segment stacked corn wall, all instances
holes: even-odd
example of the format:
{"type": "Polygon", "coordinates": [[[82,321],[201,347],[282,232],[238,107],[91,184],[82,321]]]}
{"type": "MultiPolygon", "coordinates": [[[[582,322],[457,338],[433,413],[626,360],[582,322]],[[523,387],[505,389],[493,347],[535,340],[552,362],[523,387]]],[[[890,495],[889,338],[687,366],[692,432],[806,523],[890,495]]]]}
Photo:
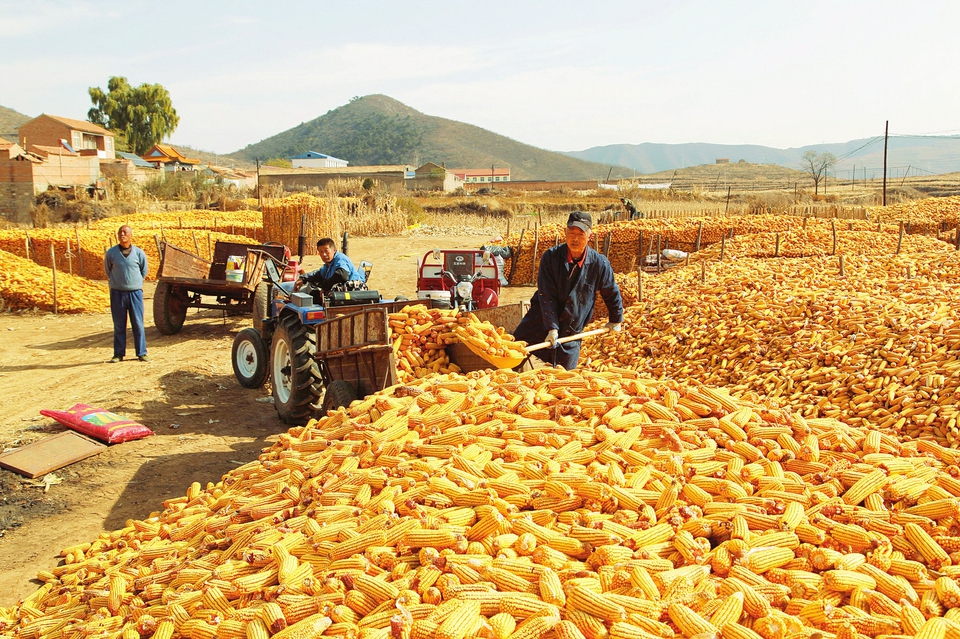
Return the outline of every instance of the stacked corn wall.
{"type": "Polygon", "coordinates": [[[900,223],[909,224],[911,233],[924,233],[929,234],[938,233],[942,229],[946,232],[954,232],[960,223],[960,195],[941,198],[929,198],[883,207],[871,207],[870,212],[871,219],[896,224],[900,223]]]}
{"type": "MultiPolygon", "coordinates": [[[[116,230],[90,230],[55,228],[51,229],[12,229],[0,230],[0,250],[31,260],[42,266],[52,267],[51,250],[52,245],[57,271],[93,279],[105,279],[103,263],[105,251],[117,243],[116,230]]],[[[208,231],[180,229],[139,230],[134,228],[134,244],[140,247],[148,257],[148,279],[155,279],[160,263],[160,257],[157,247],[157,241],[166,241],[178,247],[197,254],[201,257],[210,260],[217,240],[254,245],[254,240],[248,237],[208,231]]]]}
{"type": "MultiPolygon", "coordinates": [[[[699,233],[701,248],[720,242],[722,238],[746,234],[799,232],[833,232],[870,231],[898,236],[902,224],[912,234],[940,235],[943,227],[943,238],[954,242],[956,225],[960,222],[960,197],[945,198],[932,198],[890,207],[877,207],[869,209],[869,219],[833,219],[818,217],[800,217],[792,215],[743,215],[664,218],[614,222],[594,225],[592,246],[603,253],[606,234],[611,234],[610,247],[607,254],[616,273],[631,272],[639,263],[639,255],[656,254],[658,236],[663,249],[667,247],[688,251],[693,250],[699,233]],[[639,247],[642,233],[643,247],[639,247]]],[[[536,269],[544,252],[558,243],[564,242],[564,224],[548,224],[540,227],[538,231],[524,230],[521,242],[520,233],[513,233],[502,242],[513,249],[515,256],[508,261],[506,271],[513,274],[510,283],[514,285],[533,285],[536,280],[536,269]]]]}
{"type": "MultiPolygon", "coordinates": [[[[743,257],[719,262],[717,246],[702,252],[701,260],[657,276],[643,275],[643,302],[627,307],[623,333],[585,342],[580,365],[600,369],[608,365],[627,367],[654,377],[674,377],[750,391],[792,405],[806,417],[833,417],[855,425],[870,425],[913,438],[928,438],[950,446],[960,445],[958,400],[960,396],[960,327],[955,306],[960,292],[960,257],[951,246],[928,237],[906,236],[899,256],[889,253],[882,234],[861,245],[861,254],[844,255],[844,276],[839,274],[840,256],[769,259],[743,257]],[[874,246],[880,254],[862,255],[874,246]]],[[[756,253],[755,237],[743,236],[726,246],[732,255],[756,253]]],[[[617,275],[625,298],[636,300],[637,274],[617,275]]],[[[597,316],[604,315],[604,305],[597,301],[597,316]]]]}
{"type": "Polygon", "coordinates": [[[263,243],[263,218],[261,212],[248,210],[227,212],[202,210],[159,212],[116,216],[91,223],[89,229],[105,230],[115,235],[118,228],[125,223],[133,228],[135,236],[139,234],[145,235],[164,232],[174,229],[186,229],[205,232],[210,231],[245,236],[258,243],[263,243]]]}
{"type": "Polygon", "coordinates": [[[265,202],[263,208],[263,223],[264,235],[268,240],[282,242],[292,248],[296,248],[302,220],[308,248],[313,247],[318,239],[329,236],[338,242],[345,231],[357,236],[398,235],[407,227],[406,214],[396,206],[396,197],[389,195],[370,195],[360,198],[331,196],[320,198],[305,194],[298,194],[265,202]]]}
{"type": "MultiPolygon", "coordinates": [[[[751,216],[662,219],[650,219],[616,222],[594,226],[591,244],[597,251],[604,252],[606,234],[610,234],[610,247],[606,254],[615,272],[626,273],[637,267],[640,254],[655,254],[657,250],[657,237],[661,239],[661,247],[692,251],[699,235],[701,248],[720,242],[725,237],[765,231],[782,232],[793,230],[831,228],[829,220],[772,215],[755,215],[751,216]],[[641,233],[643,241],[642,250],[640,246],[641,233]]],[[[537,233],[524,231],[521,246],[519,234],[512,234],[502,242],[513,249],[514,256],[508,261],[506,272],[514,277],[509,281],[513,285],[530,285],[536,283],[536,269],[544,252],[557,244],[565,241],[565,224],[541,226],[537,233]]],[[[867,221],[844,221],[844,227],[876,229],[876,223],[871,226],[867,221]]],[[[897,227],[887,225],[886,230],[892,233],[897,227]]]]}
{"type": "Polygon", "coordinates": [[[216,484],[192,484],[183,497],[165,501],[163,511],[62,551],[65,563],[37,574],[43,585],[22,602],[0,609],[0,637],[241,638],[460,639],[627,639],[723,637],[729,639],[900,637],[944,639],[960,632],[954,609],[960,606],[960,481],[954,476],[960,455],[928,441],[901,443],[888,435],[736,399],[723,389],[639,379],[629,371],[575,372],[543,369],[522,374],[506,371],[474,376],[437,376],[384,391],[285,434],[257,460],[233,470],[216,484]]]}
{"type": "MultiPolygon", "coordinates": [[[[38,265],[32,261],[24,259],[6,251],[0,250],[0,310],[29,310],[36,309],[49,312],[54,312],[54,290],[52,270],[38,265]]],[[[57,275],[56,312],[65,313],[104,312],[109,310],[110,299],[109,291],[105,285],[60,271],[57,275]]]]}

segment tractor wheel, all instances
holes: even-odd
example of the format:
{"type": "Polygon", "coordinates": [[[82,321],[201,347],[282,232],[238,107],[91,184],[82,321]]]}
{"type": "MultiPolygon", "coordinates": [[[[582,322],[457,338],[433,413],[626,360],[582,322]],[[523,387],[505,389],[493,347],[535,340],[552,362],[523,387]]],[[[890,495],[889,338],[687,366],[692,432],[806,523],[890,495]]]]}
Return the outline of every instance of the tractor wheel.
{"type": "Polygon", "coordinates": [[[153,312],[154,324],[159,332],[164,335],[172,335],[178,333],[181,329],[185,319],[188,306],[188,300],[186,292],[163,281],[159,281],[156,286],[153,304],[153,312]]]}
{"type": "Polygon", "coordinates": [[[234,374],[241,385],[246,388],[258,388],[264,385],[268,369],[268,354],[267,347],[257,329],[247,328],[240,331],[234,340],[232,350],[232,359],[234,374]]]}
{"type": "Polygon", "coordinates": [[[284,423],[295,424],[305,424],[314,412],[313,403],[317,402],[322,393],[322,384],[319,367],[313,356],[316,347],[312,333],[292,315],[283,319],[278,323],[272,340],[271,359],[274,404],[280,418],[284,423]]]}
{"type": "Polygon", "coordinates": [[[268,297],[268,290],[271,286],[268,282],[264,281],[259,284],[255,290],[253,300],[253,327],[259,331],[261,329],[263,321],[267,314],[269,298],[268,297]]]}
{"type": "Polygon", "coordinates": [[[328,411],[344,407],[348,407],[354,400],[358,399],[358,394],[355,388],[350,382],[343,380],[333,380],[326,388],[323,403],[323,410],[324,414],[328,411]]]}

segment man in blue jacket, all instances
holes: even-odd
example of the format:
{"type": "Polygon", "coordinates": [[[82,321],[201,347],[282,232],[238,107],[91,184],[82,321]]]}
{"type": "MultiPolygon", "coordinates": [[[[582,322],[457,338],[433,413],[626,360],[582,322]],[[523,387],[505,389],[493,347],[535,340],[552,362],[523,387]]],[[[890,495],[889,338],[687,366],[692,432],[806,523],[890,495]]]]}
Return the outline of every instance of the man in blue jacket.
{"type": "Polygon", "coordinates": [[[580,333],[592,317],[598,290],[607,308],[609,320],[606,327],[614,331],[622,330],[623,310],[621,295],[608,259],[588,246],[592,231],[592,218],[589,213],[574,210],[567,220],[566,243],[546,250],[540,261],[536,292],[532,298],[530,308],[514,332],[514,338],[529,343],[550,342],[555,349],[553,353],[541,356],[545,361],[554,363],[570,371],[578,365],[581,344],[579,340],[557,344],[557,338],[580,333]]]}
{"type": "Polygon", "coordinates": [[[365,288],[365,278],[363,273],[355,267],[351,260],[345,255],[337,251],[335,241],[330,238],[322,238],[317,243],[317,250],[324,264],[321,268],[301,276],[302,280],[318,285],[327,294],[334,286],[349,283],[352,288],[365,288]]]}
{"type": "Polygon", "coordinates": [[[123,225],[118,231],[118,244],[107,250],[104,257],[104,268],[109,282],[112,318],[114,327],[114,354],[111,363],[118,363],[124,358],[126,349],[126,322],[129,314],[136,355],[140,361],[148,361],[144,327],[143,281],[148,271],[148,262],[145,253],[132,243],[133,233],[131,226],[123,225]]]}

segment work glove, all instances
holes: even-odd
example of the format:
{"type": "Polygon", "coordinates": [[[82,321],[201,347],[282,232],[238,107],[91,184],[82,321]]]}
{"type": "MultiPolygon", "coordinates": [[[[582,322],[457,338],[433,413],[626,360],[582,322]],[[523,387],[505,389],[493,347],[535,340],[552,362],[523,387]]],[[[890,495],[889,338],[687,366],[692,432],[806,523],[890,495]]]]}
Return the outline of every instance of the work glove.
{"type": "Polygon", "coordinates": [[[558,330],[554,329],[555,330],[550,330],[547,334],[545,341],[549,343],[551,347],[556,347],[557,343],[558,335],[558,330]]]}
{"type": "Polygon", "coordinates": [[[605,325],[607,329],[612,332],[621,332],[621,322],[609,322],[605,325]]]}

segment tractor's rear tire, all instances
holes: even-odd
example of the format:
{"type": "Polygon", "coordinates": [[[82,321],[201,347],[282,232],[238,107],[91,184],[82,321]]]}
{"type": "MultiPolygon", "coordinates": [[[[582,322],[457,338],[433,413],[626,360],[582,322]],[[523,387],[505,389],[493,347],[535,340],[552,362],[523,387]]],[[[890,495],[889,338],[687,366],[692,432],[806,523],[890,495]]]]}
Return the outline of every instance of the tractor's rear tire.
{"type": "Polygon", "coordinates": [[[297,320],[296,316],[289,316],[280,320],[273,335],[270,358],[273,386],[274,404],[280,418],[286,424],[305,424],[316,411],[313,406],[322,395],[322,380],[318,364],[312,357],[316,349],[313,334],[297,320]]]}
{"type": "Polygon", "coordinates": [[[253,302],[253,327],[259,331],[262,328],[263,320],[266,316],[268,303],[268,290],[271,285],[265,281],[259,283],[254,293],[253,302]]]}
{"type": "Polygon", "coordinates": [[[162,335],[172,335],[178,333],[182,328],[185,319],[188,306],[188,299],[186,291],[174,286],[167,282],[159,281],[156,286],[153,305],[153,317],[156,328],[162,335]]]}
{"type": "Polygon", "coordinates": [[[257,329],[247,328],[240,331],[234,340],[232,350],[232,360],[234,373],[240,384],[246,388],[260,388],[264,383],[267,375],[269,356],[267,347],[257,329]]]}
{"type": "Polygon", "coordinates": [[[323,410],[324,414],[328,411],[337,409],[347,407],[358,398],[358,393],[354,386],[349,382],[344,380],[333,380],[326,388],[323,401],[323,410]]]}

